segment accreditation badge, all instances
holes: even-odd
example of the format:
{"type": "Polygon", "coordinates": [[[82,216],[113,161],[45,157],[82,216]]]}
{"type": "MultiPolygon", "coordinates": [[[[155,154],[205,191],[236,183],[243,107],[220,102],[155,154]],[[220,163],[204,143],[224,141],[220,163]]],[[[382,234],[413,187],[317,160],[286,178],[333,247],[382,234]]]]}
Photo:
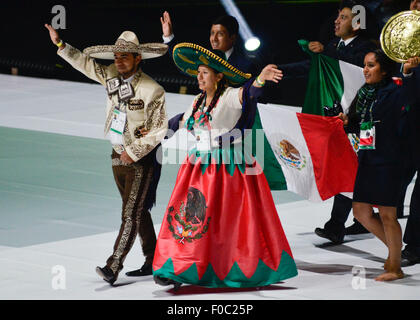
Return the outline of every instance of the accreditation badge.
{"type": "Polygon", "coordinates": [[[114,108],[112,117],[112,121],[110,130],[121,135],[123,134],[125,126],[126,120],[126,113],[114,108]]]}
{"type": "Polygon", "coordinates": [[[134,97],[134,91],[130,83],[129,82],[125,82],[119,87],[118,91],[119,99],[122,101],[126,101],[131,98],[134,97]]]}
{"type": "Polygon", "coordinates": [[[362,150],[374,150],[375,148],[375,127],[372,121],[368,121],[370,122],[365,122],[361,123],[360,128],[360,134],[359,149],[362,150]]]}
{"type": "Polygon", "coordinates": [[[194,133],[196,140],[196,145],[197,151],[205,152],[206,151],[211,151],[210,134],[209,130],[200,128],[196,128],[194,129],[194,133]]]}

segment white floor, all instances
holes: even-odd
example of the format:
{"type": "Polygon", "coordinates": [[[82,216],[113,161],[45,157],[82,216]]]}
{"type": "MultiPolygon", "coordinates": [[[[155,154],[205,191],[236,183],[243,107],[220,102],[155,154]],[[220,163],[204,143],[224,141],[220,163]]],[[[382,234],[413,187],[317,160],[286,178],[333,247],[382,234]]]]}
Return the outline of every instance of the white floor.
{"type": "MultiPolygon", "coordinates": [[[[290,201],[276,201],[277,209],[298,267],[298,276],[278,284],[263,288],[234,290],[230,289],[208,289],[185,285],[176,293],[169,287],[162,287],[155,284],[151,276],[140,278],[129,278],[124,275],[125,271],[136,269],[143,263],[138,240],[126,260],[125,267],[114,287],[110,286],[98,277],[94,270],[97,265],[102,266],[109,255],[117,233],[118,223],[112,232],[97,233],[87,236],[26,246],[0,246],[0,299],[142,299],[228,300],[291,299],[420,299],[420,264],[403,268],[406,278],[390,283],[375,282],[374,278],[381,273],[387,251],[383,244],[371,235],[366,235],[346,237],[346,242],[341,245],[330,245],[313,233],[314,228],[322,226],[329,218],[332,201],[328,200],[322,203],[313,203],[303,200],[298,200],[284,192],[290,201]]],[[[102,132],[104,117],[105,91],[101,86],[72,82],[0,75],[0,126],[102,139],[102,132]]],[[[167,93],[167,110],[170,117],[182,111],[191,101],[192,96],[167,93]]],[[[406,201],[407,206],[413,185],[410,184],[406,201]]],[[[403,231],[407,219],[400,219],[403,231]]],[[[0,208],[0,213],[3,217],[9,213],[0,208]]],[[[158,233],[161,224],[155,224],[155,228],[158,233]]],[[[348,217],[348,225],[352,224],[352,217],[348,217]]],[[[32,237],[27,233],[22,237],[32,237]]]]}

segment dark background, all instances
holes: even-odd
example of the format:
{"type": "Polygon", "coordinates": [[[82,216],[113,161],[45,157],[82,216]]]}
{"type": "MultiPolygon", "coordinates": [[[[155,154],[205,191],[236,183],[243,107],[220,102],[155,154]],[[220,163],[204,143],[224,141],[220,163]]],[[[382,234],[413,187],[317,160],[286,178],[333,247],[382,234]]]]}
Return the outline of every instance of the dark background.
{"type": "MultiPolygon", "coordinates": [[[[50,12],[55,4],[63,5],[66,10],[66,30],[58,30],[62,39],[81,50],[89,46],[103,44],[113,44],[124,29],[136,32],[140,42],[162,42],[162,34],[160,18],[166,9],[170,14],[177,40],[197,43],[209,48],[209,33],[212,21],[219,16],[227,13],[219,1],[161,0],[133,0],[39,1],[1,1],[0,5],[0,24],[1,44],[0,57],[0,73],[11,73],[11,67],[18,68],[18,75],[63,79],[75,81],[93,82],[72,68],[55,53],[57,49],[51,42],[44,24],[50,23],[56,14],[50,12]]],[[[297,44],[297,39],[320,40],[325,43],[333,38],[333,22],[336,17],[339,1],[316,2],[298,1],[235,1],[253,33],[259,38],[262,44],[253,58],[261,67],[268,63],[285,63],[299,61],[307,58],[297,44]]],[[[181,86],[187,86],[187,93],[195,94],[198,90],[194,79],[181,75],[174,65],[168,53],[162,57],[141,62],[143,70],[154,78],[169,92],[179,92],[181,86]]],[[[306,79],[284,81],[270,90],[270,102],[299,106],[303,104],[306,79]]],[[[400,0],[407,9],[409,1],[400,0]]]]}

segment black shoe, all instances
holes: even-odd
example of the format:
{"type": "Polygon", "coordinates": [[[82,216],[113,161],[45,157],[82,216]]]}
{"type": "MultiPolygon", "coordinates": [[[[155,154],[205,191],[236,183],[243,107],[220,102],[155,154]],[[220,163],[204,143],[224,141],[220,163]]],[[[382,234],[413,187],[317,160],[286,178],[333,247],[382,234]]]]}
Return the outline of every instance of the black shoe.
{"type": "Polygon", "coordinates": [[[346,228],[345,231],[345,235],[352,235],[365,234],[370,233],[363,225],[358,222],[354,222],[351,226],[346,228]]]}
{"type": "Polygon", "coordinates": [[[150,263],[146,264],[146,262],[141,268],[136,270],[127,272],[126,275],[129,276],[133,276],[135,277],[152,275],[153,273],[152,268],[152,264],[150,263]]]}
{"type": "Polygon", "coordinates": [[[102,268],[100,267],[96,267],[96,271],[98,275],[102,277],[103,279],[104,280],[112,285],[117,279],[117,277],[109,267],[106,266],[102,268]]]}
{"type": "Polygon", "coordinates": [[[160,276],[154,276],[154,282],[158,284],[164,286],[174,285],[174,290],[176,291],[181,287],[182,283],[178,282],[168,278],[158,277],[160,276]]]}
{"type": "Polygon", "coordinates": [[[420,256],[419,256],[412,252],[411,252],[406,246],[404,250],[402,250],[402,258],[408,260],[410,264],[415,264],[420,263],[420,256]]]}
{"type": "Polygon", "coordinates": [[[314,233],[320,237],[325,238],[329,240],[335,244],[339,244],[343,243],[344,237],[344,235],[341,235],[335,234],[326,230],[327,229],[320,228],[316,228],[314,233]]]}

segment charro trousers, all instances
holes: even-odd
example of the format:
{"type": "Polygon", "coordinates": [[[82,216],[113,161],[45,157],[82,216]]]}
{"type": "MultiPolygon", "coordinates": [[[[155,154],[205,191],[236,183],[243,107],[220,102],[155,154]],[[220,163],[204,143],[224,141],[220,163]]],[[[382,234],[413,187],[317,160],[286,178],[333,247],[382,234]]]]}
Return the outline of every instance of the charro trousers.
{"type": "Polygon", "coordinates": [[[146,263],[152,263],[156,244],[156,236],[150,212],[144,207],[147,194],[153,178],[153,157],[147,156],[137,162],[130,165],[126,165],[122,163],[117,153],[113,150],[112,157],[112,167],[114,178],[122,199],[122,221],[118,235],[113,248],[113,253],[107,260],[107,265],[116,275],[123,267],[123,263],[128,253],[132,247],[138,234],[139,236],[142,250],[145,257],[146,263]]]}

